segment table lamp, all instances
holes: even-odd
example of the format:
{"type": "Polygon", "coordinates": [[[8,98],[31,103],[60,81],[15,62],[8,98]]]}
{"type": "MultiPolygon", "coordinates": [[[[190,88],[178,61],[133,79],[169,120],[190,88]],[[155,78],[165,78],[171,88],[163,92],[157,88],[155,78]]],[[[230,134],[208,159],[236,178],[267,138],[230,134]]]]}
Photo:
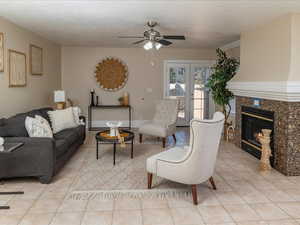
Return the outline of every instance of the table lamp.
{"type": "Polygon", "coordinates": [[[65,91],[61,90],[57,90],[55,91],[54,92],[54,101],[56,104],[56,108],[59,109],[64,109],[65,107],[66,98],[65,91]]]}

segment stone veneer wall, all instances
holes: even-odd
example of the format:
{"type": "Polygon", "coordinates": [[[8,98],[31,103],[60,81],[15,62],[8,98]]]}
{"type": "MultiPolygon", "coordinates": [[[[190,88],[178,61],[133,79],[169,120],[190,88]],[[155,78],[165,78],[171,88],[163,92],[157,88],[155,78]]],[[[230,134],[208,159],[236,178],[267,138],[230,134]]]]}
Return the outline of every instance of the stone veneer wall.
{"type": "MultiPolygon", "coordinates": [[[[286,175],[291,176],[296,175],[300,175],[300,102],[288,102],[272,100],[261,99],[260,105],[260,109],[272,111],[274,112],[274,149],[275,161],[274,166],[277,170],[286,175]]],[[[253,106],[253,98],[246,97],[236,96],[236,123],[235,144],[241,148],[241,106],[253,106]]]]}

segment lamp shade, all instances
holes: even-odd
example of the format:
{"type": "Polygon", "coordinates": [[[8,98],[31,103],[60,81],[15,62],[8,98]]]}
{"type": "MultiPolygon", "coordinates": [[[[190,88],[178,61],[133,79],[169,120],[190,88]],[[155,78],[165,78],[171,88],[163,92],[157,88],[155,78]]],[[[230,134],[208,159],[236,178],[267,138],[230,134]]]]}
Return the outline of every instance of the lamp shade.
{"type": "Polygon", "coordinates": [[[54,102],[65,102],[66,100],[66,98],[65,91],[61,90],[58,90],[54,91],[54,102]]]}

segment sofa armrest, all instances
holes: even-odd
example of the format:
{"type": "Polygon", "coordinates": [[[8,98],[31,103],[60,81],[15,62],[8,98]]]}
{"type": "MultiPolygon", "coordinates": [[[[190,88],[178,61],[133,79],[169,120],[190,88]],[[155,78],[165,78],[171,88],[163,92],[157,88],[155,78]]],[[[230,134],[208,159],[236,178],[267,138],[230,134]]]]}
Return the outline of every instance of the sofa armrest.
{"type": "Polygon", "coordinates": [[[86,117],[84,116],[79,116],[79,118],[81,121],[82,119],[85,124],[86,122],[86,117]]]}
{"type": "Polygon", "coordinates": [[[49,183],[54,173],[54,171],[56,160],[55,140],[52,138],[42,138],[20,137],[8,137],[4,139],[6,143],[20,142],[25,144],[11,153],[6,153],[0,154],[0,178],[3,177],[30,176],[39,177],[42,183],[49,183]]]}

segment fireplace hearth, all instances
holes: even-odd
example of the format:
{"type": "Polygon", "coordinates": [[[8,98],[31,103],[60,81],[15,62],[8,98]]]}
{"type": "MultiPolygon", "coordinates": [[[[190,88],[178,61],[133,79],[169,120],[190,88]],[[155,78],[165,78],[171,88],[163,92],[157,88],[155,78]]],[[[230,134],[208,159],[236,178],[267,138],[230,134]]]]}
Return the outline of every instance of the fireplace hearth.
{"type": "Polygon", "coordinates": [[[274,166],[274,143],[273,139],[274,133],[274,112],[246,106],[242,106],[241,109],[241,148],[252,155],[259,159],[261,158],[261,145],[259,141],[257,136],[261,134],[262,129],[269,129],[272,131],[271,136],[271,141],[270,145],[272,152],[272,156],[270,159],[271,165],[274,166]]]}

